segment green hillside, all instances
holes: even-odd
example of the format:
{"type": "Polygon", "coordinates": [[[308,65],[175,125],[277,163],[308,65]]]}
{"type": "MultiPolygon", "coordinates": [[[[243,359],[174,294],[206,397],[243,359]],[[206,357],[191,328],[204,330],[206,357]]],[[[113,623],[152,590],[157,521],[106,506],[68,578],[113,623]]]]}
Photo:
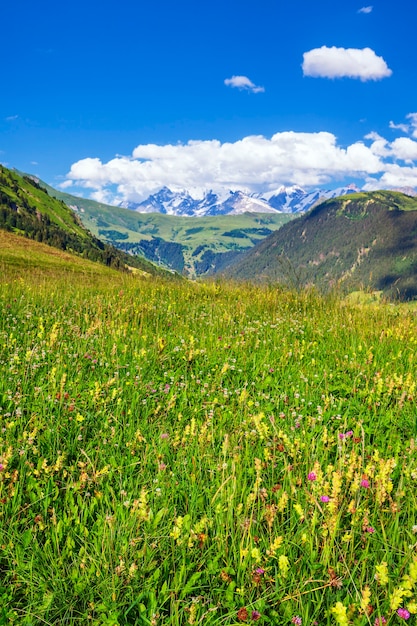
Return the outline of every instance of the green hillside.
{"type": "Polygon", "coordinates": [[[243,251],[250,248],[294,217],[289,214],[246,213],[242,215],[231,215],[208,217],[179,217],[155,213],[140,213],[124,208],[111,206],[57,191],[45,185],[50,194],[60,199],[78,215],[86,227],[97,237],[129,253],[143,255],[150,260],[190,276],[209,275],[222,270],[243,251]]]}
{"type": "Polygon", "coordinates": [[[122,277],[120,272],[103,264],[92,261],[62,250],[7,231],[0,229],[0,263],[1,283],[11,283],[17,280],[30,284],[35,285],[42,281],[54,280],[58,278],[86,284],[105,284],[110,280],[115,280],[122,277]]]}
{"type": "Polygon", "coordinates": [[[380,291],[388,297],[404,299],[413,299],[417,297],[417,199],[396,192],[379,191],[367,193],[360,193],[324,202],[306,214],[286,225],[239,259],[227,272],[230,277],[260,281],[278,281],[297,286],[313,284],[322,289],[328,289],[337,286],[347,291],[363,289],[380,291]]]}
{"type": "Polygon", "coordinates": [[[150,274],[158,274],[163,271],[142,257],[134,257],[101,240],[89,232],[75,213],[62,201],[52,196],[33,178],[0,166],[0,228],[13,233],[78,255],[85,259],[105,264],[107,266],[122,270],[132,267],[150,274]]]}

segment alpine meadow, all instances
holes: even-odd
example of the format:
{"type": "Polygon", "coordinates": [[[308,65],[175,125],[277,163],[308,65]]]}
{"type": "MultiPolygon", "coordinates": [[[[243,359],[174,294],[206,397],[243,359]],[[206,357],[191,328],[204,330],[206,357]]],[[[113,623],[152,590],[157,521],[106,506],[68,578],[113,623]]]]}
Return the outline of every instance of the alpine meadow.
{"type": "Polygon", "coordinates": [[[417,626],[417,0],[336,1],[332,0],[156,0],[73,0],[69,2],[20,0],[1,4],[0,189],[0,626],[417,626]]]}
{"type": "Polygon", "coordinates": [[[413,304],[351,303],[334,295],[322,296],[310,290],[290,291],[280,287],[174,281],[143,274],[130,275],[75,257],[72,264],[44,260],[53,248],[15,236],[27,248],[25,265],[4,252],[1,261],[0,355],[2,374],[0,381],[1,624],[184,625],[291,624],[395,624],[417,613],[417,531],[416,508],[417,454],[415,427],[417,320],[413,304]]]}

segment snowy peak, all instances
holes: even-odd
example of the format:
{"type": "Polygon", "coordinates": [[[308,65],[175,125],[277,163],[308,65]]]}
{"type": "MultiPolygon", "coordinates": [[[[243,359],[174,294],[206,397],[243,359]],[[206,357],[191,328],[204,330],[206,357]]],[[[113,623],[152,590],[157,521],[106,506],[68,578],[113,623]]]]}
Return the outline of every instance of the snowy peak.
{"type": "Polygon", "coordinates": [[[275,191],[269,192],[263,196],[269,203],[274,208],[280,211],[288,213],[297,213],[306,211],[319,202],[328,199],[337,197],[360,191],[355,185],[349,185],[347,186],[332,190],[327,190],[317,189],[308,192],[297,186],[285,187],[281,187],[275,191]]]}
{"type": "Polygon", "coordinates": [[[200,199],[194,199],[187,190],[173,191],[166,187],[161,188],[157,193],[151,195],[145,200],[139,203],[123,202],[118,205],[142,213],[161,213],[169,215],[197,217],[201,216],[232,215],[248,212],[257,213],[296,213],[305,212],[320,201],[359,191],[354,185],[332,190],[325,190],[317,189],[308,192],[296,185],[287,187],[281,186],[275,190],[259,194],[250,194],[239,190],[233,191],[220,195],[211,190],[207,191],[200,199]]]}

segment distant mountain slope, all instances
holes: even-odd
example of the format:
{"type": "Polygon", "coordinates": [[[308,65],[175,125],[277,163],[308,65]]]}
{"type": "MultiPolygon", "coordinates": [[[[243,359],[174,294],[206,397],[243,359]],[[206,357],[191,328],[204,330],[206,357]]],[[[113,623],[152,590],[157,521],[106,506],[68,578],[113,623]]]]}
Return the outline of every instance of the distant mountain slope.
{"type": "Polygon", "coordinates": [[[397,192],[380,191],[376,192],[353,194],[349,196],[325,201],[309,212],[288,223],[241,257],[225,273],[228,277],[261,281],[282,281],[297,285],[314,284],[322,288],[328,288],[337,284],[348,290],[364,288],[381,291],[388,296],[409,299],[417,298],[417,199],[397,192]]]}
{"type": "Polygon", "coordinates": [[[292,215],[274,211],[270,212],[252,213],[246,212],[239,214],[196,217],[168,215],[160,212],[148,213],[141,213],[121,207],[115,207],[63,193],[45,185],[48,192],[66,203],[80,218],[85,226],[96,236],[132,254],[139,254],[154,262],[190,276],[209,275],[224,268],[228,264],[243,250],[248,249],[290,220],[292,215]]]}
{"type": "Polygon", "coordinates": [[[87,259],[99,262],[117,269],[125,270],[128,266],[132,266],[151,274],[159,274],[160,270],[144,259],[139,257],[132,257],[111,245],[104,243],[88,231],[73,211],[61,201],[51,196],[32,178],[0,166],[0,228],[51,246],[77,254],[87,259]]]}

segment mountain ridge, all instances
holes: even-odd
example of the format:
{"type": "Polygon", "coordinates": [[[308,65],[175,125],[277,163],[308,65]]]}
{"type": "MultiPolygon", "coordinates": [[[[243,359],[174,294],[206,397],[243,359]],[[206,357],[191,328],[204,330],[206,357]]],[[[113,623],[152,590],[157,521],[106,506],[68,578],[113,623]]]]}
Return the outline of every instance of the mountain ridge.
{"type": "Polygon", "coordinates": [[[389,298],[406,300],[417,299],[417,199],[398,192],[380,191],[359,193],[322,202],[308,212],[289,222],[251,249],[237,258],[223,273],[225,277],[256,282],[283,282],[298,287],[313,285],[324,290],[338,288],[347,291],[367,289],[381,292],[389,298]]]}
{"type": "Polygon", "coordinates": [[[93,235],[83,224],[78,215],[59,199],[49,194],[47,190],[32,176],[18,173],[0,165],[0,228],[7,231],[90,260],[123,271],[127,271],[133,267],[150,275],[160,275],[165,274],[171,276],[170,272],[157,267],[141,256],[134,257],[93,235]]]}
{"type": "Polygon", "coordinates": [[[248,193],[242,190],[231,190],[223,194],[218,194],[211,190],[206,191],[202,198],[194,198],[187,189],[174,191],[165,186],[141,202],[132,202],[126,201],[120,202],[117,206],[135,211],[139,213],[162,213],[167,215],[197,217],[223,215],[236,215],[244,213],[299,213],[308,210],[318,202],[331,198],[358,192],[358,188],[351,184],[346,186],[331,190],[315,189],[308,191],[296,185],[287,187],[281,186],[274,190],[260,193],[248,193]]]}

